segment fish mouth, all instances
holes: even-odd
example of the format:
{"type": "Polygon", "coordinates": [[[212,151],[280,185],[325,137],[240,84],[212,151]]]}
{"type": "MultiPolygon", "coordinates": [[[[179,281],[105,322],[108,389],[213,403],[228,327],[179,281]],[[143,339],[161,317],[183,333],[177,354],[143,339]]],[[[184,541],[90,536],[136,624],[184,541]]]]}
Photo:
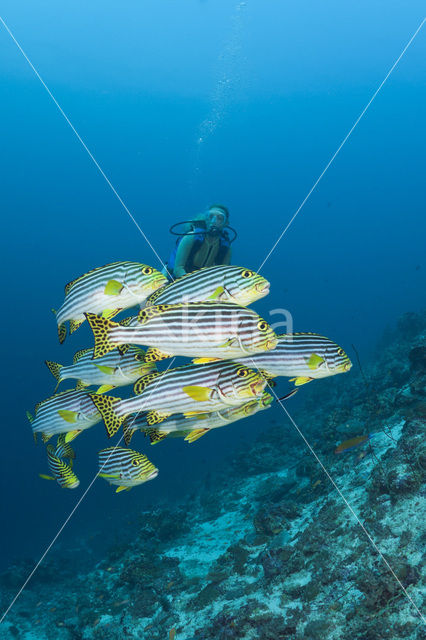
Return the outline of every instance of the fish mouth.
{"type": "Polygon", "coordinates": [[[69,489],[73,489],[77,488],[80,484],[80,482],[81,481],[77,480],[76,481],[69,485],[68,486],[69,489]]]}
{"type": "Polygon", "coordinates": [[[258,396],[263,393],[263,391],[266,385],[266,380],[259,380],[254,382],[249,385],[251,392],[253,396],[258,396]]]}
{"type": "Polygon", "coordinates": [[[158,475],[159,471],[160,470],[156,469],[147,477],[147,481],[155,479],[158,475]]]}
{"type": "Polygon", "coordinates": [[[259,283],[255,285],[255,291],[265,296],[270,293],[270,283],[268,282],[264,283],[259,283]]]}

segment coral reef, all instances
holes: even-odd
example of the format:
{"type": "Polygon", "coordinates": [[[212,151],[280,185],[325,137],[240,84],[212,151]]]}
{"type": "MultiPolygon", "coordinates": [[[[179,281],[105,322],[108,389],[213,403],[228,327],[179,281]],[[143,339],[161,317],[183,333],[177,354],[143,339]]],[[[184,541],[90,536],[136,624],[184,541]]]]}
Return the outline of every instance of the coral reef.
{"type": "MultiPolygon", "coordinates": [[[[40,568],[0,629],[0,638],[30,640],[82,640],[119,639],[166,640],[174,634],[175,640],[350,640],[420,640],[425,632],[415,607],[420,607],[426,580],[421,568],[425,542],[426,398],[426,314],[403,315],[395,331],[380,344],[371,363],[363,363],[363,371],[307,385],[304,402],[292,416],[317,455],[313,456],[278,406],[257,440],[246,444],[194,493],[194,489],[178,503],[139,513],[137,530],[128,543],[114,545],[97,565],[76,571],[53,554],[40,568]],[[360,435],[371,435],[360,447],[335,455],[336,444],[360,435]]],[[[34,563],[28,559],[0,574],[0,600],[5,609],[34,563]]]]}

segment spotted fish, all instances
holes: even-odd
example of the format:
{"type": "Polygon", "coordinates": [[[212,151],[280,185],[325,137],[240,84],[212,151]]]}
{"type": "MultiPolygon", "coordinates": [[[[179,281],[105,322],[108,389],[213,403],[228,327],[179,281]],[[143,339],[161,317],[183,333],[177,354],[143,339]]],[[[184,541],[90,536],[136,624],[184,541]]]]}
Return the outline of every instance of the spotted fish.
{"type": "Polygon", "coordinates": [[[46,441],[54,434],[66,433],[67,434],[65,439],[67,442],[74,438],[79,432],[89,428],[102,420],[101,416],[94,406],[90,396],[87,392],[83,391],[68,390],[54,395],[37,404],[35,408],[35,417],[32,417],[27,411],[27,416],[31,423],[33,434],[41,433],[44,441],[46,441]]]}
{"type": "Polygon", "coordinates": [[[200,413],[188,419],[183,416],[175,416],[164,421],[158,429],[148,427],[145,413],[141,413],[136,416],[128,416],[123,423],[123,430],[126,444],[129,444],[133,433],[139,429],[148,435],[153,445],[168,436],[177,437],[182,437],[191,444],[212,429],[219,428],[233,423],[270,407],[273,397],[265,391],[261,397],[247,402],[241,405],[208,413],[200,413]]]}
{"type": "Polygon", "coordinates": [[[78,487],[80,483],[79,480],[73,471],[71,465],[64,462],[60,456],[61,452],[56,449],[51,445],[47,445],[47,453],[48,463],[52,476],[44,474],[39,474],[41,478],[49,480],[56,480],[59,485],[63,488],[73,489],[78,487]]]}
{"type": "Polygon", "coordinates": [[[197,356],[198,363],[213,359],[233,359],[275,348],[277,341],[276,335],[267,322],[251,309],[228,302],[218,302],[211,301],[183,304],[154,306],[142,309],[138,315],[135,326],[126,326],[92,314],[86,315],[95,337],[94,358],[100,357],[119,346],[127,343],[149,345],[145,360],[149,362],[173,356],[197,356]]]}
{"type": "Polygon", "coordinates": [[[146,419],[149,426],[162,422],[172,414],[181,413],[188,417],[196,413],[204,413],[240,405],[247,401],[261,396],[267,382],[261,374],[231,361],[229,362],[217,362],[198,365],[194,364],[184,366],[158,373],[149,374],[136,382],[134,386],[135,397],[122,400],[114,397],[94,394],[90,396],[97,410],[101,413],[104,420],[108,436],[114,435],[128,415],[142,411],[148,411],[146,419]]]}
{"type": "Polygon", "coordinates": [[[140,377],[155,370],[155,364],[145,362],[145,352],[137,347],[129,346],[123,354],[116,350],[93,362],[93,349],[81,350],[75,354],[72,366],[63,366],[57,363],[45,360],[45,363],[58,382],[58,386],[60,382],[66,379],[77,379],[77,390],[90,385],[100,385],[96,393],[102,393],[114,388],[132,384],[140,377]]]}
{"type": "Polygon", "coordinates": [[[282,376],[290,377],[297,387],[313,380],[335,375],[349,371],[352,365],[350,359],[341,347],[326,337],[313,333],[279,334],[277,347],[270,352],[239,359],[239,362],[262,371],[267,377],[282,376]]]}
{"type": "Polygon", "coordinates": [[[162,304],[174,304],[192,302],[199,302],[211,300],[220,301],[227,301],[246,306],[263,297],[269,293],[270,283],[262,276],[247,268],[230,265],[216,265],[218,266],[207,267],[187,274],[177,279],[150,295],[145,302],[145,307],[162,304]]]}
{"type": "Polygon", "coordinates": [[[110,447],[100,451],[98,455],[99,459],[99,477],[106,479],[111,484],[118,485],[116,492],[130,489],[149,480],[156,478],[158,474],[158,469],[150,462],[146,456],[136,451],[130,449],[119,447],[110,447]]]}
{"type": "Polygon", "coordinates": [[[96,268],[77,278],[65,286],[65,300],[57,312],[55,311],[58,328],[59,339],[61,343],[66,339],[66,321],[70,321],[70,333],[76,330],[85,320],[84,312],[100,314],[110,318],[115,316],[120,311],[144,302],[149,295],[167,282],[167,278],[155,269],[142,263],[121,261],[96,268]]]}

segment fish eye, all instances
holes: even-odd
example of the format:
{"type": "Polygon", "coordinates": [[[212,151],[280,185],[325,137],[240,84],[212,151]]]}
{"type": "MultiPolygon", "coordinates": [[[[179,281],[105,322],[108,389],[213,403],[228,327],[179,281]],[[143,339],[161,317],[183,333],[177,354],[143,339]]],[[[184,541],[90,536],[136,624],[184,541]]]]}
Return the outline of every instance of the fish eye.
{"type": "Polygon", "coordinates": [[[267,330],[268,329],[268,325],[266,321],[262,320],[258,322],[257,326],[259,330],[263,332],[267,330]]]}
{"type": "Polygon", "coordinates": [[[341,356],[345,353],[344,352],[342,348],[338,348],[337,353],[340,357],[341,356]]]}
{"type": "Polygon", "coordinates": [[[151,275],[153,272],[153,268],[148,266],[147,266],[142,269],[142,274],[145,275],[151,275]]]}
{"type": "Polygon", "coordinates": [[[249,278],[253,276],[254,274],[254,272],[249,270],[244,270],[241,272],[241,276],[244,278],[249,278]]]}
{"type": "Polygon", "coordinates": [[[141,461],[138,459],[133,459],[131,463],[133,466],[137,466],[139,465],[141,461]]]}
{"type": "Polygon", "coordinates": [[[237,375],[241,377],[246,377],[248,375],[249,371],[249,370],[245,368],[241,368],[237,370],[237,375]]]}

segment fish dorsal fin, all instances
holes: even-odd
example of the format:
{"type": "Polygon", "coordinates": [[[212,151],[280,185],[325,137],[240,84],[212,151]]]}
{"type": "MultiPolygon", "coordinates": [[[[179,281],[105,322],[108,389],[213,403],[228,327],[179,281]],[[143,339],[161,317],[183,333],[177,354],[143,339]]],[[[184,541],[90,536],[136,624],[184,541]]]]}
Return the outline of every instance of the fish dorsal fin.
{"type": "Polygon", "coordinates": [[[94,349],[90,348],[85,348],[87,349],[82,349],[76,352],[73,358],[73,364],[77,363],[82,357],[89,353],[92,353],[94,349]]]}
{"type": "Polygon", "coordinates": [[[146,323],[153,318],[158,316],[170,309],[177,308],[182,305],[160,304],[162,305],[158,305],[141,309],[137,317],[138,319],[138,323],[142,325],[146,323]]]}
{"type": "Polygon", "coordinates": [[[148,429],[144,430],[145,435],[148,436],[152,445],[157,443],[167,437],[168,433],[160,430],[159,429],[151,428],[152,429],[148,429]]]}
{"type": "Polygon", "coordinates": [[[120,321],[119,324],[126,327],[130,325],[134,318],[134,316],[130,316],[120,321]]]}
{"type": "Polygon", "coordinates": [[[149,384],[155,379],[164,374],[164,372],[153,372],[143,376],[137,380],[133,388],[134,393],[137,395],[141,394],[147,386],[149,384]]]}
{"type": "Polygon", "coordinates": [[[65,285],[65,294],[67,295],[76,284],[81,281],[85,278],[90,276],[93,274],[98,272],[103,269],[107,266],[109,267],[120,264],[119,262],[114,262],[116,263],[110,263],[110,264],[97,267],[91,270],[71,281],[65,285]]]}
{"type": "Polygon", "coordinates": [[[55,394],[37,403],[34,409],[36,415],[37,413],[39,408],[46,403],[54,398],[70,393],[76,391],[73,389],[68,389],[63,391],[62,391],[55,394]]]}

